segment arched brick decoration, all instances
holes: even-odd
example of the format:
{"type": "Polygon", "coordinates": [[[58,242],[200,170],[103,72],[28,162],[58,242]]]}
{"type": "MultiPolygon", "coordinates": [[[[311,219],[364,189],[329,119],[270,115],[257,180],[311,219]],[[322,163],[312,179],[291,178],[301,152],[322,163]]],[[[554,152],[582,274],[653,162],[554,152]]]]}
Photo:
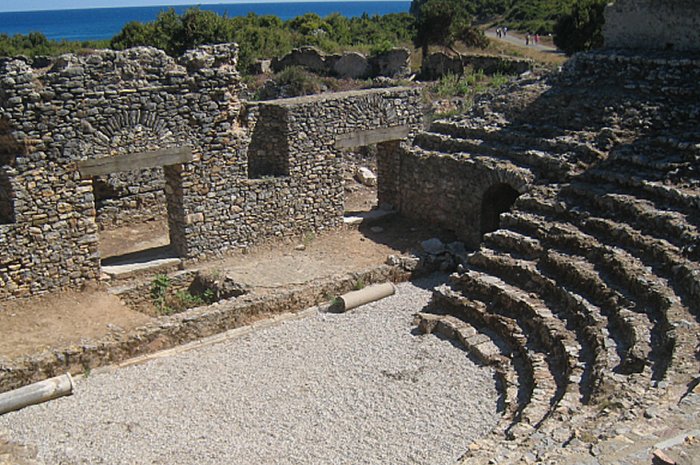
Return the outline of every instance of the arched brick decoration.
{"type": "MultiPolygon", "coordinates": [[[[157,167],[97,176],[92,178],[97,214],[97,221],[100,229],[107,229],[127,223],[161,218],[167,216],[167,206],[172,204],[178,210],[182,199],[172,198],[165,195],[166,187],[166,178],[162,167],[157,167]]],[[[187,128],[175,128],[158,112],[144,109],[146,104],[128,110],[124,110],[105,120],[98,128],[88,127],[84,136],[80,141],[80,153],[96,158],[135,153],[143,153],[184,146],[197,137],[187,128]]],[[[172,192],[182,191],[176,186],[171,186],[167,189],[172,192]]],[[[178,178],[170,177],[170,182],[179,182],[178,178]]]]}

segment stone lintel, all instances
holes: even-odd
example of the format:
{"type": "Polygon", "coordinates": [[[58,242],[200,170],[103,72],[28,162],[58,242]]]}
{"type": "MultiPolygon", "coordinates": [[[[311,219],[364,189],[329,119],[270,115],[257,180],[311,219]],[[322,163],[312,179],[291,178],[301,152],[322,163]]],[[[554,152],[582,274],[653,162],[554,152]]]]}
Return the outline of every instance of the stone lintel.
{"type": "Polygon", "coordinates": [[[339,149],[347,149],[370,145],[379,143],[407,139],[412,129],[408,126],[398,126],[396,127],[382,128],[357,131],[341,135],[336,138],[335,147],[339,149]]]}
{"type": "Polygon", "coordinates": [[[81,175],[84,178],[121,172],[172,165],[189,162],[193,160],[192,148],[188,147],[179,147],[150,152],[133,153],[106,157],[82,161],[78,163],[78,168],[81,175]]]}

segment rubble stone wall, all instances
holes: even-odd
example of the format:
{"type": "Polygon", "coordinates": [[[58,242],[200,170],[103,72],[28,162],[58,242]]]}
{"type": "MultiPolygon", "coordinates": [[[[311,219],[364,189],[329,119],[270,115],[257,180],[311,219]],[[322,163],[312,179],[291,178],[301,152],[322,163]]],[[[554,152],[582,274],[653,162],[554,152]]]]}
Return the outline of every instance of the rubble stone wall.
{"type": "Polygon", "coordinates": [[[440,52],[436,52],[429,55],[423,62],[421,69],[421,78],[428,80],[436,80],[449,74],[460,75],[464,74],[468,69],[475,71],[480,71],[487,75],[493,75],[499,73],[510,75],[515,74],[521,74],[532,69],[534,65],[533,61],[528,59],[510,57],[497,55],[477,54],[472,54],[459,56],[440,52]]]}
{"type": "Polygon", "coordinates": [[[0,60],[0,245],[0,300],[66,287],[76,287],[99,276],[98,223],[110,224],[129,216],[121,207],[142,198],[147,213],[167,209],[171,244],[180,257],[190,260],[213,256],[275,236],[327,229],[341,224],[343,209],[343,189],[334,137],[353,130],[420,123],[419,91],[408,89],[388,89],[255,104],[246,110],[238,97],[242,86],[236,69],[237,47],[232,44],[196,48],[176,60],[153,48],[136,48],[121,52],[105,50],[86,55],[64,55],[52,63],[35,63],[23,57],[0,60]],[[184,147],[191,149],[194,161],[91,178],[80,175],[79,164],[86,160],[159,151],[184,147]],[[111,189],[129,194],[108,199],[111,189]],[[257,174],[248,170],[262,162],[257,174]],[[97,215],[96,205],[102,208],[103,216],[97,215]]]}
{"type": "Polygon", "coordinates": [[[379,204],[389,204],[407,217],[430,222],[455,232],[468,246],[476,248],[481,242],[481,215],[483,201],[491,202],[484,197],[489,188],[505,183],[521,194],[527,190],[531,179],[526,179],[514,172],[500,166],[493,166],[462,159],[452,155],[436,156],[427,156],[404,149],[400,149],[388,155],[378,158],[378,190],[379,204]]]}
{"type": "Polygon", "coordinates": [[[218,200],[214,197],[209,205],[198,196],[191,197],[196,217],[187,227],[188,256],[209,255],[213,252],[227,250],[233,247],[244,247],[267,237],[290,236],[334,228],[341,225],[344,208],[344,191],[341,166],[341,153],[335,146],[336,137],[361,130],[408,125],[416,131],[422,127],[422,114],[419,89],[407,88],[394,88],[345,92],[253,103],[248,104],[244,123],[249,132],[250,142],[235,175],[227,177],[226,193],[218,200]],[[266,157],[270,160],[265,169],[259,168],[266,157]]]}
{"type": "Polygon", "coordinates": [[[411,63],[410,50],[403,48],[396,48],[376,55],[366,56],[357,52],[346,52],[342,54],[333,54],[329,55],[312,46],[305,46],[294,50],[283,57],[272,59],[271,67],[275,72],[279,72],[288,67],[299,66],[317,74],[356,79],[360,78],[379,77],[401,78],[411,75],[411,63]]]}
{"type": "Polygon", "coordinates": [[[605,13],[606,21],[603,32],[606,48],[620,48],[681,51],[700,51],[700,9],[696,0],[618,0],[607,6],[605,13]]]}

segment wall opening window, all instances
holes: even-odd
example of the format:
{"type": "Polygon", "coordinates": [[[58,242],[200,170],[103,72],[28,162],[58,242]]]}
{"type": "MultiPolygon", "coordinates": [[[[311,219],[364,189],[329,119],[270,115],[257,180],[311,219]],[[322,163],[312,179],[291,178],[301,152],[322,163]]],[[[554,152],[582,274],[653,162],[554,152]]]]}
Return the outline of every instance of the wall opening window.
{"type": "Polygon", "coordinates": [[[286,129],[285,113],[282,109],[271,106],[262,106],[259,111],[258,118],[248,150],[248,178],[253,179],[259,179],[267,177],[274,177],[289,176],[289,154],[288,135],[286,129]]]}
{"type": "Polygon", "coordinates": [[[15,222],[14,201],[13,191],[10,173],[10,168],[7,166],[0,166],[0,224],[10,224],[15,222]]]}

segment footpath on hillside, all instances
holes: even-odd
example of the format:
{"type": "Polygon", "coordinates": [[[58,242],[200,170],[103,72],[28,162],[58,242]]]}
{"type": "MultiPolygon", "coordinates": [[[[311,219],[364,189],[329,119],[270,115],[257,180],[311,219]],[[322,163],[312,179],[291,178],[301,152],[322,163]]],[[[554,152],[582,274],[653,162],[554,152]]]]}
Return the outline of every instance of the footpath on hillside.
{"type": "Polygon", "coordinates": [[[530,44],[526,43],[526,39],[520,36],[516,33],[509,32],[504,36],[499,37],[495,29],[490,29],[485,32],[486,36],[493,39],[509,43],[515,45],[532,49],[544,52],[559,53],[563,53],[553,46],[547,44],[530,42],[530,44]]]}

